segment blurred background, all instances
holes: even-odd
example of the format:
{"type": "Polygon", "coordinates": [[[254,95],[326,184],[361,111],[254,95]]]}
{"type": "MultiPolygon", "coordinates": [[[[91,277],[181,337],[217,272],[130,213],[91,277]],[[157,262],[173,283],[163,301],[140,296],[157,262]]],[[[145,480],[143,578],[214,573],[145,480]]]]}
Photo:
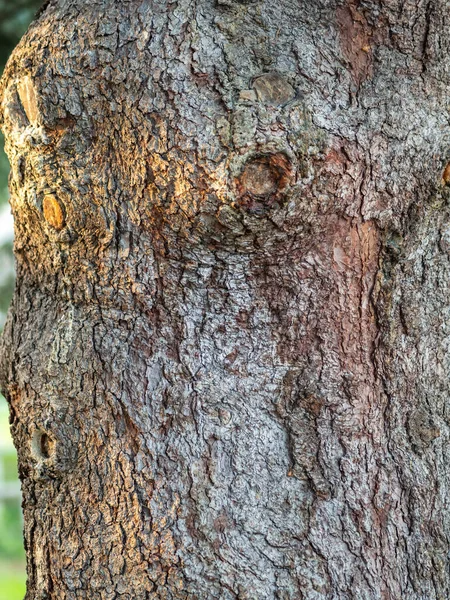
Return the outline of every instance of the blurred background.
{"type": "MultiPolygon", "coordinates": [[[[8,409],[5,399],[0,395],[0,600],[23,600],[25,593],[25,563],[23,547],[20,485],[17,476],[16,453],[9,434],[8,409]]],[[[8,202],[8,191],[7,187],[9,168],[8,161],[3,151],[3,139],[0,134],[0,331],[3,327],[14,286],[14,262],[12,253],[13,233],[13,224],[8,202]]],[[[2,72],[9,55],[29,25],[43,0],[0,0],[0,73],[2,72]]]]}

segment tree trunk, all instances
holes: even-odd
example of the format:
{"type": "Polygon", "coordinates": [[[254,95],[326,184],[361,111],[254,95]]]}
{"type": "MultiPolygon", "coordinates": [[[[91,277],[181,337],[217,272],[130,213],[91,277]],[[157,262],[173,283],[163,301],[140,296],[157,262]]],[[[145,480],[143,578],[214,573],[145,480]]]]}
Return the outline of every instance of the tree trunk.
{"type": "Polygon", "coordinates": [[[1,84],[4,129],[11,166],[11,201],[16,227],[17,284],[3,339],[1,377],[11,410],[11,426],[19,457],[28,565],[28,600],[186,599],[197,600],[447,600],[450,596],[450,413],[449,396],[450,166],[449,84],[450,74],[449,9],[446,0],[395,0],[59,0],[46,6],[12,55],[1,84]]]}

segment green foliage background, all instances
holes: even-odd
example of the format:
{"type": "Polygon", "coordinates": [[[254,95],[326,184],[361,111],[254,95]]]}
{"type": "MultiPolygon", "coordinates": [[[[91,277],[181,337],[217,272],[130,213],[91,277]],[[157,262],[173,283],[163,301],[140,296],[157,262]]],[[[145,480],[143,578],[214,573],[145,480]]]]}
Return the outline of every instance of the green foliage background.
{"type": "MultiPolygon", "coordinates": [[[[0,600],[21,600],[25,593],[25,574],[22,535],[22,521],[20,505],[17,501],[0,502],[0,600]]],[[[20,39],[42,3],[42,0],[0,0],[0,73],[2,73],[10,53],[20,39]]],[[[14,264],[12,254],[12,245],[10,241],[0,244],[0,328],[2,327],[13,290],[14,280],[14,264]]],[[[8,434],[8,414],[5,401],[0,395],[0,445],[3,449],[0,458],[4,481],[17,481],[17,472],[16,455],[8,434]]],[[[9,170],[9,163],[3,151],[3,139],[0,133],[0,219],[5,219],[7,215],[8,190],[7,185],[9,170]]]]}

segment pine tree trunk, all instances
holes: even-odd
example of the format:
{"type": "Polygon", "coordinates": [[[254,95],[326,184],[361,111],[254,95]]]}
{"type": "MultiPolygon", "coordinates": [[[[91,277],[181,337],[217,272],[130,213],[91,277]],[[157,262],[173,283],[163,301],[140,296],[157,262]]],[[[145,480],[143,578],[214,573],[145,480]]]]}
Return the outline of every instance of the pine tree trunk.
{"type": "Polygon", "coordinates": [[[1,83],[3,123],[12,170],[10,185],[16,232],[17,285],[2,343],[1,378],[10,405],[12,431],[19,456],[28,565],[28,600],[190,599],[195,600],[447,600],[450,596],[450,411],[449,399],[450,340],[449,109],[450,61],[448,1],[352,0],[60,0],[46,6],[13,54],[1,83]]]}

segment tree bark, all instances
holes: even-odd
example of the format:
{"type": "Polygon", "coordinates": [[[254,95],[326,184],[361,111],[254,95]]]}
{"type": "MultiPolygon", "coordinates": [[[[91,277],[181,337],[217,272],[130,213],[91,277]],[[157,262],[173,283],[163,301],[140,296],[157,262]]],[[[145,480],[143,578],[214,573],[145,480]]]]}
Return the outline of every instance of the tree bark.
{"type": "Polygon", "coordinates": [[[449,302],[450,259],[449,184],[450,137],[448,87],[450,83],[450,13],[445,0],[308,0],[62,0],[48,4],[12,55],[1,82],[2,119],[11,165],[11,204],[15,219],[16,289],[2,341],[1,378],[9,403],[22,483],[28,574],[27,600],[187,599],[208,600],[446,600],[450,597],[449,302]]]}

